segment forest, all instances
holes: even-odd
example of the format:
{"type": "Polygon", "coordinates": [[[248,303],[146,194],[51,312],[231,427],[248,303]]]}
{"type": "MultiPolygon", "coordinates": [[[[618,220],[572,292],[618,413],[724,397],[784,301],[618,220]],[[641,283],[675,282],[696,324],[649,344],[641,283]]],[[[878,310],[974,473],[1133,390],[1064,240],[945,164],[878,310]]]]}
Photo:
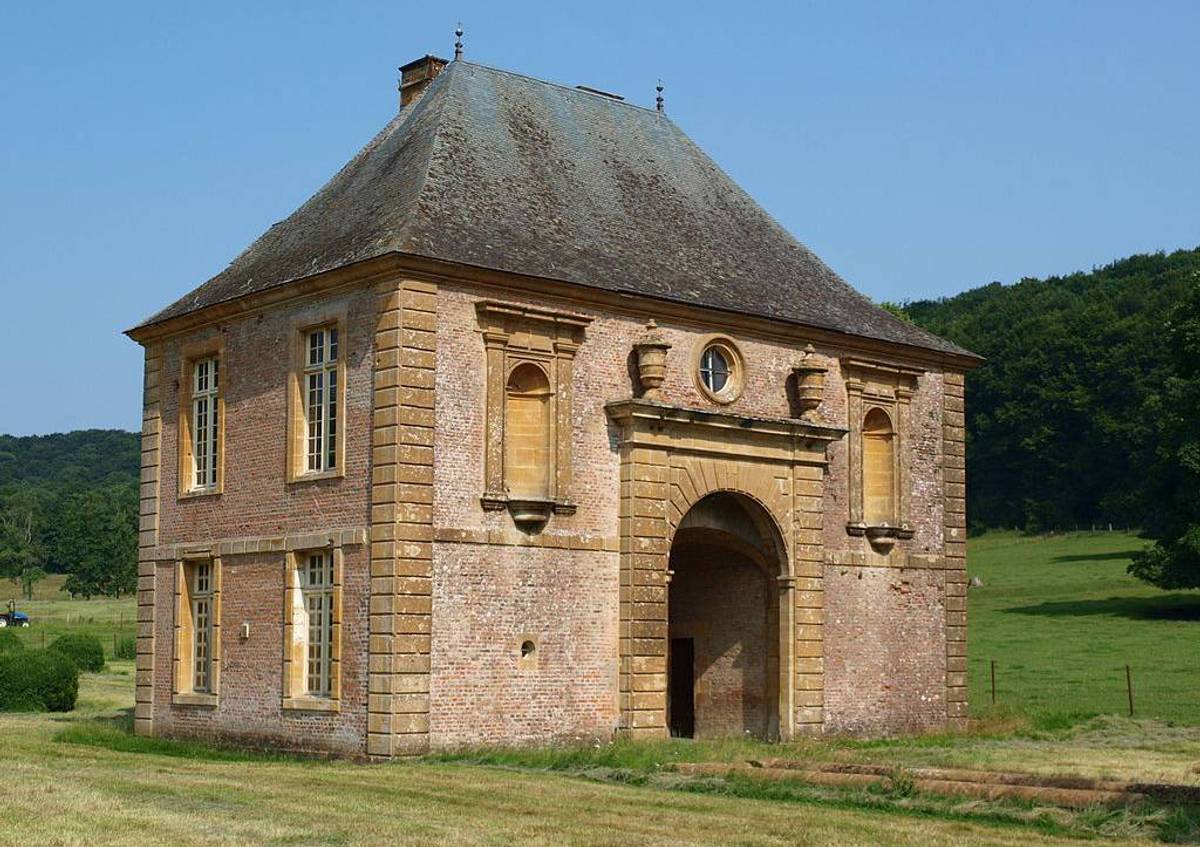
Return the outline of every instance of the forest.
{"type": "Polygon", "coordinates": [[[968,516],[972,531],[1010,527],[1029,532],[1116,527],[1138,529],[1157,544],[1134,562],[1134,574],[1170,589],[1200,585],[1200,328],[1200,249],[1130,257],[1086,273],[984,286],[949,298],[903,303],[897,309],[902,316],[987,358],[967,379],[968,516]]]}
{"type": "MultiPolygon", "coordinates": [[[[1031,533],[1107,527],[1135,529],[1155,543],[1130,568],[1139,577],[1167,589],[1200,586],[1200,249],[1131,257],[1085,273],[984,286],[946,299],[887,304],[893,312],[986,357],[967,379],[968,513],[972,533],[1005,527],[1031,533]]],[[[80,596],[113,595],[136,590],[139,436],[109,429],[30,437],[0,436],[0,575],[21,584],[26,591],[47,572],[67,573],[66,589],[80,596]]]]}
{"type": "Polygon", "coordinates": [[[0,576],[18,584],[23,594],[30,597],[34,584],[50,573],[67,573],[65,589],[77,596],[115,596],[137,590],[137,530],[140,439],[138,434],[116,430],[87,430],[53,435],[22,437],[0,435],[0,576]]]}

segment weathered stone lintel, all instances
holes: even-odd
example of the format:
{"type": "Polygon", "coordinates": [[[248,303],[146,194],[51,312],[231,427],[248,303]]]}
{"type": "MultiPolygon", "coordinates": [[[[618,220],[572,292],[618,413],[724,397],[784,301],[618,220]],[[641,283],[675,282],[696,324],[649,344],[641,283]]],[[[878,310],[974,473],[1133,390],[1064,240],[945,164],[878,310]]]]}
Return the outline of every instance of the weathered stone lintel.
{"type": "Polygon", "coordinates": [[[938,555],[915,554],[896,549],[886,555],[865,551],[830,551],[826,553],[825,563],[833,566],[863,568],[888,568],[914,570],[945,570],[948,566],[947,557],[938,555]]]}
{"type": "Polygon", "coordinates": [[[583,551],[592,551],[616,553],[620,550],[619,537],[580,532],[562,533],[543,532],[533,535],[514,529],[501,529],[483,530],[467,528],[437,527],[434,531],[434,541],[441,543],[447,543],[526,547],[583,551]]]}
{"type": "Polygon", "coordinates": [[[206,542],[190,542],[156,547],[149,553],[154,561],[173,561],[201,556],[224,557],[276,552],[281,553],[368,544],[368,531],[364,528],[339,528],[288,535],[225,539],[217,539],[206,542]]]}

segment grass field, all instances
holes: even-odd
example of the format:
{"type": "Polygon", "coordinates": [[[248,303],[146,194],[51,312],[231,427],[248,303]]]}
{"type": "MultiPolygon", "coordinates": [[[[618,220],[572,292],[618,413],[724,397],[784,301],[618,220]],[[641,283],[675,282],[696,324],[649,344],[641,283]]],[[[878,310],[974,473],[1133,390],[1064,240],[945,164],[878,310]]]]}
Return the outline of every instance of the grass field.
{"type": "MultiPolygon", "coordinates": [[[[759,785],[746,780],[683,780],[663,767],[673,761],[783,753],[814,758],[868,758],[898,763],[939,758],[931,750],[955,747],[968,757],[970,744],[1006,744],[998,738],[940,739],[870,743],[823,740],[782,747],[741,742],[694,744],[684,742],[525,752],[498,751],[376,766],[256,755],[183,743],[136,738],[128,733],[132,667],[129,662],[112,662],[107,672],[83,677],[78,711],[66,716],[0,715],[0,748],[5,751],[6,776],[0,820],[5,832],[21,834],[21,844],[88,845],[230,844],[241,845],[461,844],[466,845],[786,845],[1051,845],[1100,838],[1107,844],[1196,839],[1196,818],[1168,809],[1066,811],[1048,807],[924,797],[901,789],[881,792],[759,785]]],[[[1160,751],[1158,767],[1200,754],[1200,731],[1176,738],[1176,752],[1160,751]]],[[[1087,759],[1088,743],[1061,732],[1051,744],[1087,759]]],[[[1108,737],[1141,733],[1140,725],[1109,725],[1108,737]]],[[[1026,757],[1041,744],[1034,733],[1023,738],[1026,757]]]]}
{"type": "Polygon", "coordinates": [[[1200,725],[1200,592],[1165,592],[1145,585],[1124,573],[1131,554],[1147,544],[1134,536],[1120,533],[1081,533],[1052,537],[1025,537],[1013,534],[991,534],[969,541],[968,570],[983,580],[984,586],[970,589],[968,605],[969,678],[972,712],[983,714],[990,704],[990,660],[996,660],[998,703],[1034,713],[1122,714],[1128,712],[1125,665],[1131,665],[1136,715],[1200,725]]]}
{"type": "MultiPolygon", "coordinates": [[[[1068,810],[1010,801],[966,800],[920,794],[905,787],[906,770],[926,766],[970,767],[1200,785],[1200,697],[1197,693],[1200,595],[1157,593],[1123,574],[1128,554],[1141,543],[1127,534],[1085,534],[1047,539],[994,535],[970,541],[970,571],[985,582],[970,593],[971,687],[977,727],[969,734],[881,740],[813,739],[780,746],[737,740],[521,750],[462,751],[379,767],[252,754],[130,735],[133,663],[112,660],[104,673],[83,676],[79,708],[69,715],[0,715],[0,742],[8,770],[0,812],[4,832],[23,833],[22,844],[529,844],[630,845],[740,844],[935,845],[1063,844],[1086,838],[1111,843],[1200,843],[1200,811],[1148,805],[1130,810],[1068,810]],[[765,756],[880,764],[896,769],[890,789],[839,789],[732,778],[684,778],[670,767],[682,761],[738,761],[765,756]],[[1139,719],[1119,716],[1126,707],[1123,665],[1133,665],[1139,719]],[[989,706],[988,661],[998,660],[999,708],[989,706]]],[[[111,643],[112,631],[132,632],[133,599],[74,601],[54,595],[54,583],[44,584],[29,609],[36,625],[21,634],[37,645],[41,632],[92,631],[111,643]]]]}
{"type": "Polygon", "coordinates": [[[34,599],[28,602],[19,596],[17,586],[10,581],[0,582],[0,592],[8,590],[7,594],[0,593],[0,603],[6,604],[11,597],[17,600],[17,608],[30,614],[32,625],[27,629],[16,629],[30,647],[40,647],[50,643],[58,636],[67,632],[91,634],[99,638],[105,649],[106,656],[111,658],[114,650],[115,638],[136,636],[136,600],[132,595],[119,598],[96,598],[86,601],[73,599],[61,590],[65,580],[65,576],[56,574],[48,577],[35,585],[34,599]]]}

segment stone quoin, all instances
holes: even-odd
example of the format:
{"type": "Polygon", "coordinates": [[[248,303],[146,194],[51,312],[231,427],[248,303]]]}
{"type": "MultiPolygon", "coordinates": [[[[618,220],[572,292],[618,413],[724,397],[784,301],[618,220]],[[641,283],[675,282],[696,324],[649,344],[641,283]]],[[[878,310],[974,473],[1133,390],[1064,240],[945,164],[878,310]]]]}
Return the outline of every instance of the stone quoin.
{"type": "Polygon", "coordinates": [[[538,743],[585,738],[752,735],[771,740],[828,732],[892,733],[964,724],[966,711],[964,375],[979,358],[872,305],[768,216],[658,108],[643,108],[593,89],[565,87],[463,61],[427,56],[403,66],[399,114],[321,190],[205,284],[127,333],[145,348],[135,731],[381,759],[464,745],[538,743]]]}

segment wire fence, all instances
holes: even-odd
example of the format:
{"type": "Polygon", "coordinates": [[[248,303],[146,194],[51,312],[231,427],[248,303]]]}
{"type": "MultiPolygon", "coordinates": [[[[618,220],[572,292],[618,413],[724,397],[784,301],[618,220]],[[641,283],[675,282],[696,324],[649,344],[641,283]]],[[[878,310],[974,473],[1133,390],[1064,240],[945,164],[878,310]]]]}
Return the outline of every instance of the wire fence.
{"type": "Polygon", "coordinates": [[[1170,668],[1155,664],[1151,656],[1124,663],[1050,669],[1034,667],[997,658],[972,661],[970,693],[973,710],[978,713],[990,708],[1013,707],[1034,713],[1109,714],[1200,725],[1200,661],[1190,669],[1170,668]]]}

